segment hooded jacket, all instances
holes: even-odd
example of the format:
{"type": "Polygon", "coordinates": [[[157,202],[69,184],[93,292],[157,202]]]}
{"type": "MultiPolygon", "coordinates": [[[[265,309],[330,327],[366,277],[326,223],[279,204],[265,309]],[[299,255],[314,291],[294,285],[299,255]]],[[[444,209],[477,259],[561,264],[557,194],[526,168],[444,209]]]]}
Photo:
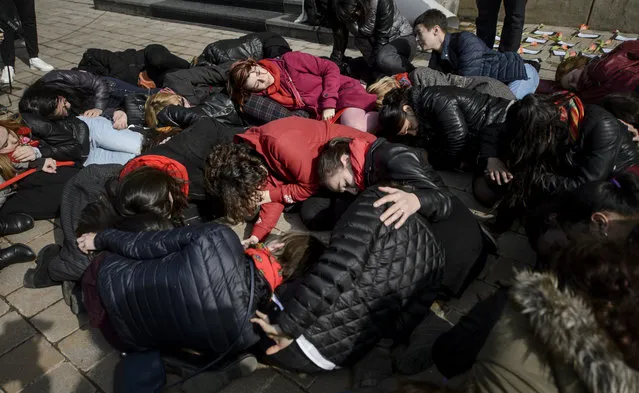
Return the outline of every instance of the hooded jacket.
{"type": "Polygon", "coordinates": [[[338,137],[344,137],[364,140],[370,142],[374,141],[376,137],[372,135],[346,126],[295,117],[291,117],[270,122],[264,126],[251,128],[246,133],[235,136],[235,141],[247,144],[254,149],[261,155],[270,170],[265,188],[270,194],[271,202],[261,205],[258,221],[253,227],[252,234],[260,239],[264,238],[275,226],[284,208],[284,204],[291,204],[305,200],[316,192],[319,188],[319,182],[316,172],[316,161],[322,147],[332,139],[338,137]]]}
{"type": "Polygon", "coordinates": [[[429,67],[447,73],[452,73],[464,76],[488,76],[507,84],[516,80],[524,80],[528,79],[523,59],[515,52],[498,52],[488,48],[484,42],[474,34],[470,32],[463,31],[458,33],[447,33],[444,39],[441,53],[432,51],[429,67]]]}
{"type": "Polygon", "coordinates": [[[465,159],[475,161],[479,147],[481,134],[489,126],[505,122],[508,108],[513,101],[488,95],[462,88],[450,86],[437,86],[433,87],[412,88],[409,98],[409,104],[419,119],[420,134],[427,140],[425,147],[429,153],[429,160],[436,168],[450,168],[457,167],[465,159]]]}
{"type": "Polygon", "coordinates": [[[468,392],[479,393],[511,392],[518,393],[604,393],[608,392],[625,393],[636,392],[639,386],[639,372],[626,364],[605,331],[598,325],[592,310],[584,300],[567,290],[559,290],[556,276],[549,273],[520,272],[515,279],[515,286],[509,291],[510,299],[500,319],[494,327],[478,356],[469,377],[470,381],[468,392]]]}
{"type": "Polygon", "coordinates": [[[445,262],[444,251],[432,232],[427,220],[420,215],[412,215],[401,228],[386,227],[378,218],[386,206],[373,207],[373,203],[384,194],[375,187],[370,187],[361,193],[342,216],[332,232],[329,246],[309,273],[302,278],[294,297],[284,301],[284,308],[278,322],[284,333],[294,338],[304,335],[326,359],[340,366],[351,364],[365,354],[382,338],[395,338],[408,336],[428,312],[440,286],[445,262]]]}
{"type": "Polygon", "coordinates": [[[253,269],[254,279],[250,278],[252,259],[246,255],[238,237],[229,227],[217,224],[204,224],[158,232],[130,233],[107,229],[95,237],[96,248],[110,251],[101,262],[97,280],[99,294],[110,321],[119,337],[126,345],[139,350],[170,348],[189,348],[219,355],[232,347],[235,353],[242,351],[258,342],[259,338],[248,318],[252,317],[259,304],[269,299],[270,290],[257,269],[253,269]],[[253,282],[254,301],[250,304],[251,281],[253,282]]]}

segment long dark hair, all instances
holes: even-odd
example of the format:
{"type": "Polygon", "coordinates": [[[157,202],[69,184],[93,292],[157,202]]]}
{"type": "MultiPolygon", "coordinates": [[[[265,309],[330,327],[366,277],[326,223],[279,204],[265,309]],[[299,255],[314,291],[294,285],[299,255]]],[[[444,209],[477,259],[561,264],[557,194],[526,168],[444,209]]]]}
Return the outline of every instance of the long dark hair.
{"type": "Polygon", "coordinates": [[[624,93],[614,93],[605,97],[602,102],[602,106],[616,117],[632,125],[636,128],[639,128],[639,93],[635,92],[626,92],[624,93]]]}
{"type": "Polygon", "coordinates": [[[531,200],[540,196],[538,186],[545,174],[557,171],[568,147],[566,143],[569,134],[567,125],[561,118],[561,113],[559,108],[551,98],[531,94],[516,102],[509,108],[506,121],[510,142],[505,157],[505,162],[513,176],[513,180],[509,183],[506,195],[500,202],[497,210],[498,214],[519,215],[524,211],[531,200]]]}
{"type": "Polygon", "coordinates": [[[639,274],[636,243],[628,243],[626,247],[610,242],[582,243],[566,249],[559,253],[554,263],[560,285],[574,291],[590,304],[599,326],[603,328],[622,355],[626,364],[639,371],[639,306],[639,274]]]}
{"type": "Polygon", "coordinates": [[[81,212],[76,232],[80,234],[90,232],[97,232],[104,229],[115,227],[122,219],[137,216],[141,214],[152,214],[158,217],[175,221],[181,225],[182,213],[188,204],[187,199],[182,190],[182,182],[164,171],[151,167],[142,167],[132,171],[121,179],[115,178],[107,182],[105,193],[96,201],[87,205],[81,212]]]}
{"type": "Polygon", "coordinates": [[[407,114],[403,108],[406,104],[410,106],[410,98],[413,88],[411,87],[404,87],[390,90],[389,92],[385,94],[382,105],[379,110],[379,119],[380,129],[377,133],[377,136],[392,140],[396,138],[407,120],[407,114]]]}
{"type": "Polygon", "coordinates": [[[76,115],[80,114],[87,110],[95,107],[95,101],[94,92],[88,89],[80,87],[73,87],[56,83],[46,83],[39,80],[26,89],[19,103],[19,109],[20,113],[35,113],[50,119],[54,118],[54,112],[57,106],[58,96],[64,97],[71,105],[70,112],[76,115]]]}

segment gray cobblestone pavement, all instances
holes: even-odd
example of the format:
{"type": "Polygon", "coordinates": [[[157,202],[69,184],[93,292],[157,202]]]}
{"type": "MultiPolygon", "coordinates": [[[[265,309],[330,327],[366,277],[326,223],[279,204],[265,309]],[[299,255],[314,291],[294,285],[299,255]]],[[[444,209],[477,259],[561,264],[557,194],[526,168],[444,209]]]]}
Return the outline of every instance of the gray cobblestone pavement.
{"type": "MultiPolygon", "coordinates": [[[[63,301],[60,287],[37,290],[22,288],[23,275],[34,263],[30,262],[11,266],[0,271],[0,393],[35,392],[66,393],[112,392],[113,369],[119,356],[103,339],[98,331],[90,328],[85,317],[75,317],[63,301]]],[[[217,40],[238,37],[245,32],[218,29],[213,27],[180,23],[94,10],[91,0],[39,0],[37,4],[41,58],[58,68],[67,69],[75,66],[87,48],[93,47],[115,50],[138,48],[153,42],[164,44],[173,52],[189,60],[200,53],[206,44],[217,40]]],[[[520,232],[508,232],[499,239],[500,256],[490,258],[485,269],[462,297],[441,306],[446,317],[454,323],[482,297],[495,290],[498,284],[507,283],[513,275],[513,269],[530,266],[535,258],[524,237],[520,232]]],[[[350,373],[346,370],[314,376],[287,373],[264,366],[251,376],[231,383],[223,392],[317,392],[328,393],[346,390],[350,383],[350,373]]],[[[61,230],[54,221],[39,221],[33,229],[25,233],[0,239],[0,246],[21,242],[29,245],[37,252],[45,245],[61,240],[61,230]]],[[[15,91],[0,96],[0,103],[15,111],[23,89],[43,74],[30,70],[24,61],[17,60],[15,91]]],[[[467,174],[442,173],[449,186],[480,214],[485,215],[470,195],[471,179],[467,174]]],[[[539,55],[529,56],[542,58],[542,77],[551,78],[560,58],[551,55],[546,44],[539,55]]],[[[329,55],[329,46],[297,40],[289,40],[293,48],[317,55],[329,55]]],[[[296,215],[285,215],[279,222],[275,233],[304,229],[296,215]]],[[[412,378],[442,381],[435,370],[430,370],[412,378]]],[[[545,26],[545,28],[571,34],[576,29],[545,26]]],[[[591,42],[580,41],[575,49],[586,49],[591,42]]],[[[18,47],[18,57],[25,59],[26,54],[23,45],[18,47]]],[[[421,55],[416,64],[425,65],[427,56],[421,55]]],[[[612,33],[602,32],[602,39],[608,39],[612,33]]],[[[236,226],[237,232],[242,236],[245,228],[236,226]]]]}

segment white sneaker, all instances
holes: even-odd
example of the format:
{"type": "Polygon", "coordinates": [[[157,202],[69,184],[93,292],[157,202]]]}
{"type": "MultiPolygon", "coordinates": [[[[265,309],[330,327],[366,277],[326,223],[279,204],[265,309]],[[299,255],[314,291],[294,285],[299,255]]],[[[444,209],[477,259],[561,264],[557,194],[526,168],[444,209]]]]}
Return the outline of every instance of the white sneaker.
{"type": "Polygon", "coordinates": [[[54,68],[53,66],[45,62],[41,59],[39,57],[29,58],[29,64],[31,69],[36,69],[44,72],[48,72],[53,70],[54,68]]]}
{"type": "Polygon", "coordinates": [[[0,83],[5,84],[9,84],[11,80],[11,82],[15,81],[15,74],[14,67],[12,66],[7,66],[3,67],[2,72],[0,79],[0,83]]]}

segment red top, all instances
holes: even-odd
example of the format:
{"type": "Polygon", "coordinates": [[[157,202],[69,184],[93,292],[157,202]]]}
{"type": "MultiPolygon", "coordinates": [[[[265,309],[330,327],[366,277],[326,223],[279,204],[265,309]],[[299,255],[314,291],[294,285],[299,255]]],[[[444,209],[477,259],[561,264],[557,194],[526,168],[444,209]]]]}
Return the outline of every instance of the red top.
{"type": "Polygon", "coordinates": [[[235,136],[235,141],[248,144],[263,157],[270,170],[266,185],[264,189],[269,191],[272,202],[261,206],[259,218],[253,229],[252,234],[262,240],[275,226],[284,208],[284,204],[291,204],[302,201],[314,194],[319,187],[316,171],[316,161],[322,147],[333,138],[340,137],[346,137],[371,142],[375,140],[375,136],[352,128],[347,126],[297,117],[289,117],[271,122],[263,126],[249,129],[246,133],[235,136]]]}
{"type": "Polygon", "coordinates": [[[188,173],[184,165],[177,161],[167,157],[158,155],[144,155],[133,158],[129,161],[120,172],[120,179],[122,178],[134,170],[144,166],[149,166],[161,170],[178,179],[183,181],[182,190],[187,197],[189,193],[189,180],[188,173]]]}

